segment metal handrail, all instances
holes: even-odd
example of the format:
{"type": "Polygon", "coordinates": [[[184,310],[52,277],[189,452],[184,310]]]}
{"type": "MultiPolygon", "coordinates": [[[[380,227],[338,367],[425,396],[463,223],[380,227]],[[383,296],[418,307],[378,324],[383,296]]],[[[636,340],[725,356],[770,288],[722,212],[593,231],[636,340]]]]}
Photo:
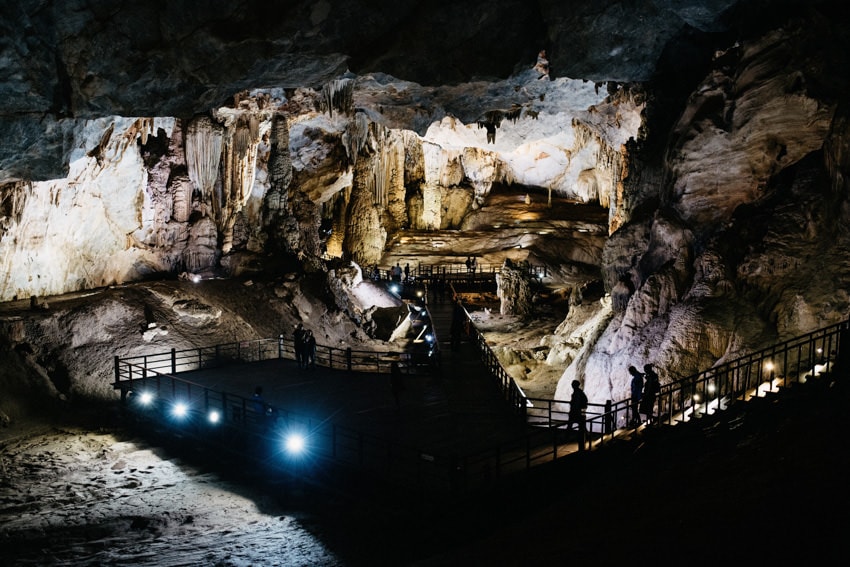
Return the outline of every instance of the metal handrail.
{"type": "MultiPolygon", "coordinates": [[[[115,382],[120,382],[123,378],[123,373],[119,371],[126,364],[136,365],[151,371],[174,374],[215,367],[234,362],[256,362],[274,359],[296,359],[294,338],[279,337],[249,340],[181,350],[172,349],[168,351],[143,355],[123,357],[115,356],[115,382]]],[[[411,372],[418,368],[429,367],[435,363],[426,354],[414,351],[368,351],[338,348],[324,345],[316,345],[315,364],[326,368],[362,372],[389,373],[392,362],[398,362],[404,371],[411,372]]]]}
{"type": "MultiPolygon", "coordinates": [[[[534,428],[525,435],[491,448],[460,456],[435,455],[421,449],[367,435],[348,427],[316,421],[281,408],[266,406],[259,412],[253,399],[215,391],[188,380],[161,372],[154,367],[165,363],[162,354],[123,358],[115,357],[116,387],[122,387],[122,396],[127,393],[126,386],[151,387],[173,399],[184,397],[199,411],[220,411],[225,422],[251,430],[267,427],[269,421],[303,424],[314,438],[314,448],[325,456],[341,462],[416,479],[421,484],[433,487],[461,489],[485,485],[504,475],[563,457],[567,454],[565,425],[569,422],[569,400],[528,398],[501,365],[480,332],[471,324],[485,366],[498,382],[506,399],[534,428]]],[[[801,383],[835,368],[839,356],[842,336],[849,337],[850,321],[844,321],[771,346],[663,385],[653,411],[658,423],[680,423],[725,410],[735,403],[768,395],[782,388],[801,383]]],[[[590,449],[601,447],[612,440],[632,422],[632,399],[588,404],[586,424],[592,441],[590,449]]],[[[268,351],[268,339],[218,346],[217,355],[235,350],[239,355],[256,352],[258,360],[268,351]]],[[[196,359],[204,363],[204,349],[191,349],[184,351],[171,351],[165,359],[172,368],[189,364],[196,359]]],[[[279,353],[294,353],[294,344],[290,347],[280,336],[276,341],[279,353]]]]}
{"type": "MultiPolygon", "coordinates": [[[[770,395],[781,388],[803,383],[823,373],[833,371],[838,359],[841,335],[850,329],[850,321],[843,321],[782,342],[663,385],[655,400],[652,416],[655,423],[672,425],[685,422],[728,409],[735,403],[770,395]]],[[[617,430],[627,428],[633,417],[631,413],[632,398],[611,403],[611,410],[588,418],[589,429],[604,432],[599,438],[600,445],[613,439],[617,430]]]]}

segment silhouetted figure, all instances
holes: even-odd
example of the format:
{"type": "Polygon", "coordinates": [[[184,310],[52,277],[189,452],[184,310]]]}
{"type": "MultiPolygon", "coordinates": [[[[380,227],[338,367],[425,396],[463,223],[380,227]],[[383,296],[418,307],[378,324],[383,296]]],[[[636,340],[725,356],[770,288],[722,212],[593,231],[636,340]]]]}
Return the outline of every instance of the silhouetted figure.
{"type": "Polygon", "coordinates": [[[461,301],[457,299],[454,304],[452,317],[451,330],[451,347],[453,351],[460,347],[461,340],[461,336],[463,332],[466,319],[466,315],[461,301]]]}
{"type": "Polygon", "coordinates": [[[579,380],[573,380],[571,384],[573,389],[570,401],[569,416],[567,430],[572,432],[572,426],[575,422],[577,426],[579,437],[578,445],[579,451],[584,451],[586,447],[587,430],[586,429],[586,409],[588,404],[588,400],[586,395],[581,388],[579,380]]]}
{"type": "Polygon", "coordinates": [[[633,366],[630,366],[628,370],[632,377],[630,386],[631,392],[631,406],[630,427],[637,427],[640,423],[640,414],[639,409],[643,391],[644,383],[644,375],[633,366]]]}
{"type": "Polygon", "coordinates": [[[305,368],[315,368],[316,341],[312,330],[307,330],[305,335],[304,344],[304,362],[305,368]]]}
{"type": "Polygon", "coordinates": [[[402,274],[402,268],[401,268],[399,263],[396,264],[396,265],[392,267],[392,279],[397,282],[401,282],[402,274]]]}
{"type": "Polygon", "coordinates": [[[400,397],[405,388],[404,387],[403,375],[400,368],[399,363],[395,361],[391,363],[390,372],[390,383],[392,392],[397,410],[400,409],[400,397]]]}
{"type": "Polygon", "coordinates": [[[404,281],[406,282],[410,282],[410,268],[409,263],[406,263],[405,267],[404,268],[404,281]]]}
{"type": "Polygon", "coordinates": [[[300,369],[305,367],[305,351],[304,347],[306,336],[306,331],[301,323],[298,323],[294,332],[294,345],[296,360],[300,369]]]}
{"type": "Polygon", "coordinates": [[[652,423],[654,418],[654,409],[657,396],[660,390],[660,380],[658,375],[654,370],[651,364],[644,365],[644,376],[645,380],[643,393],[640,405],[640,413],[646,415],[648,423],[652,423]]]}

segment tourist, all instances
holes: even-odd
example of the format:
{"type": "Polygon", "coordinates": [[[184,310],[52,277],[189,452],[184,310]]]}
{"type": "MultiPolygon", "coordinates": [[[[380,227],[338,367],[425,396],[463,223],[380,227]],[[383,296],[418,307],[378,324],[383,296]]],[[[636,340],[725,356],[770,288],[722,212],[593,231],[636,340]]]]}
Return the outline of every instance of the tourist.
{"type": "Polygon", "coordinates": [[[307,330],[304,341],[304,368],[315,368],[316,345],[316,341],[312,330],[307,330]]]}
{"type": "Polygon", "coordinates": [[[660,390],[660,382],[658,374],[656,373],[651,364],[644,365],[644,374],[645,380],[643,393],[640,405],[640,413],[647,415],[647,422],[652,424],[654,417],[654,409],[656,398],[660,390]]]}
{"type": "Polygon", "coordinates": [[[305,363],[304,354],[304,344],[306,336],[306,332],[302,323],[298,323],[294,332],[294,345],[295,355],[299,368],[304,368],[305,363]]]}
{"type": "Polygon", "coordinates": [[[632,427],[637,427],[640,423],[640,414],[639,410],[644,384],[644,375],[633,366],[630,366],[628,370],[632,376],[631,385],[631,397],[630,404],[631,408],[630,425],[632,427]]]}
{"type": "Polygon", "coordinates": [[[566,430],[572,432],[572,426],[575,422],[577,426],[579,438],[578,443],[578,450],[583,452],[586,448],[587,429],[586,431],[586,409],[588,405],[588,400],[586,395],[581,388],[579,380],[573,380],[571,384],[573,391],[570,401],[568,424],[566,430]]]}

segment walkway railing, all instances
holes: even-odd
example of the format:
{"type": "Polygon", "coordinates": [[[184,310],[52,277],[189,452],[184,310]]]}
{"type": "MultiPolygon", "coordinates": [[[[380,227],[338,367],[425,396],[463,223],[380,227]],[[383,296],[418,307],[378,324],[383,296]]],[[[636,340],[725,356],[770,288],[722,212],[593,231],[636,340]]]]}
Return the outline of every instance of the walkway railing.
{"type": "MultiPolygon", "coordinates": [[[[570,453],[571,432],[566,431],[570,401],[528,398],[500,363],[480,332],[471,324],[470,329],[483,361],[512,408],[534,426],[527,434],[507,443],[468,455],[435,455],[421,449],[372,436],[351,428],[317,420],[266,404],[258,407],[256,400],[210,389],[174,374],[233,361],[255,361],[273,358],[295,358],[293,341],[282,338],[250,341],[136,357],[115,358],[115,387],[122,390],[122,397],[139,400],[145,391],[164,403],[185,402],[202,422],[215,413],[217,420],[260,435],[272,430],[301,428],[310,435],[312,452],[333,460],[403,478],[427,487],[461,489],[485,486],[506,474],[526,470],[540,463],[556,460],[570,453]]],[[[784,387],[804,383],[825,372],[846,371],[846,363],[838,364],[850,357],[850,322],[845,321],[769,347],[662,386],[653,412],[657,423],[676,424],[719,412],[740,401],[766,396],[784,387]]],[[[633,417],[630,398],[603,404],[590,404],[586,415],[592,448],[601,447],[628,429],[633,417]]],[[[415,356],[410,353],[378,353],[323,347],[325,353],[318,357],[329,368],[362,369],[369,372],[386,372],[394,359],[416,364],[415,356]]]]}
{"type": "MultiPolygon", "coordinates": [[[[114,357],[114,364],[116,388],[124,380],[131,380],[144,376],[148,371],[171,374],[216,367],[235,362],[255,362],[274,359],[296,359],[294,338],[279,337],[236,342],[182,350],[172,349],[165,352],[128,357],[114,357]]],[[[387,352],[365,351],[316,345],[315,365],[329,368],[360,372],[389,373],[391,362],[399,362],[402,369],[410,373],[422,368],[429,368],[436,363],[427,352],[406,351],[402,352],[387,352]]]]}
{"type": "Polygon", "coordinates": [[[356,429],[327,421],[325,416],[317,418],[268,404],[263,401],[212,389],[183,378],[124,361],[124,378],[120,384],[124,401],[143,415],[148,413],[160,420],[166,415],[172,416],[187,425],[185,430],[207,435],[217,431],[233,430],[240,431],[242,436],[230,450],[244,451],[253,437],[277,447],[287,435],[295,433],[303,436],[308,445],[311,459],[324,459],[402,478],[407,482],[414,480],[420,486],[444,490],[451,487],[453,466],[451,459],[431,454],[419,448],[370,435],[356,429]]]}
{"type": "MultiPolygon", "coordinates": [[[[843,339],[845,351],[850,349],[850,322],[844,321],[752,353],[678,380],[662,385],[653,408],[653,422],[673,425],[725,410],[736,403],[778,392],[780,388],[804,383],[822,373],[835,371],[843,339]]],[[[631,398],[595,406],[595,411],[588,411],[587,422],[588,428],[601,445],[613,439],[618,430],[627,429],[634,418],[641,418],[632,414],[631,398]]],[[[569,401],[533,399],[534,412],[529,422],[548,427],[562,427],[569,408],[569,401]]]]}
{"type": "MultiPolygon", "coordinates": [[[[408,277],[402,272],[401,279],[426,280],[432,281],[439,279],[452,280],[470,277],[477,277],[481,279],[492,279],[494,275],[501,272],[502,264],[490,263],[477,263],[474,269],[469,268],[463,263],[419,264],[410,267],[408,277]]],[[[535,279],[541,279],[549,275],[548,267],[544,265],[535,265],[524,262],[515,264],[515,269],[521,270],[535,279]]],[[[372,277],[373,279],[392,280],[392,267],[384,268],[376,266],[370,269],[364,268],[364,277],[372,277]]],[[[400,265],[403,271],[404,266],[400,265]]]]}

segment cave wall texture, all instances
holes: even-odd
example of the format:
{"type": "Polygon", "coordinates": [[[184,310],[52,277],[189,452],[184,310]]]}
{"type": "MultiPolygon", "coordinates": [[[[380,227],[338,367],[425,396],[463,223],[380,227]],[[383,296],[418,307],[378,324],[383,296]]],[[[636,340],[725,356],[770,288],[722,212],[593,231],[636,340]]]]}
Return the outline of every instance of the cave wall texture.
{"type": "Polygon", "coordinates": [[[595,256],[608,296],[582,326],[582,341],[573,341],[557,398],[568,398],[568,382],[579,376],[593,401],[622,397],[628,390],[628,364],[657,363],[663,380],[675,379],[739,352],[840,320],[850,315],[847,219],[847,144],[848,20],[839,1],[753,0],[632,0],[420,2],[190,2],[25,0],[5,6],[0,21],[0,291],[0,301],[93,288],[164,273],[237,274],[273,269],[275,261],[297,260],[308,273],[324,272],[322,252],[345,256],[365,265],[379,261],[389,239],[401,229],[460,228],[496,183],[528,186],[608,208],[608,240],[595,256]],[[531,68],[540,49],[547,50],[551,76],[542,79],[531,68]],[[497,127],[494,141],[486,138],[486,127],[497,127]]]}

